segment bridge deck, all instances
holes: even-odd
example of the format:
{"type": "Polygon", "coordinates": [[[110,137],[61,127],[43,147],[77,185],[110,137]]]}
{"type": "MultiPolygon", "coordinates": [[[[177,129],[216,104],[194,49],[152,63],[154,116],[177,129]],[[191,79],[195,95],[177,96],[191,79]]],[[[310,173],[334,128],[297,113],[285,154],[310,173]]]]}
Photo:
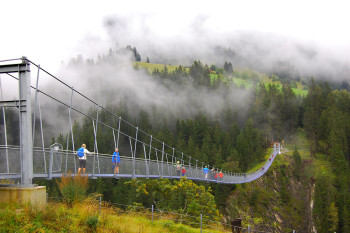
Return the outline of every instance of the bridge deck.
{"type": "MultiPolygon", "coordinates": [[[[158,161],[138,158],[134,159],[130,157],[121,157],[120,170],[120,174],[114,175],[111,155],[103,155],[91,155],[87,157],[86,175],[90,178],[104,177],[105,178],[158,178],[179,179],[180,177],[177,173],[175,164],[165,161],[158,161]]],[[[74,152],[66,151],[59,151],[53,152],[48,149],[43,150],[35,149],[33,154],[34,162],[34,169],[33,174],[34,178],[43,178],[48,179],[61,177],[62,175],[71,172],[76,175],[79,165],[78,157],[74,152]]],[[[279,152],[279,148],[275,147],[269,158],[263,166],[263,171],[261,168],[254,172],[248,173],[230,173],[223,172],[223,178],[215,178],[215,174],[211,171],[206,175],[202,172],[202,167],[198,167],[191,165],[184,165],[186,172],[185,176],[187,179],[210,182],[228,184],[247,183],[259,178],[269,169],[276,156],[279,152]]],[[[16,179],[21,178],[19,158],[19,148],[14,146],[10,147],[0,146],[0,179],[16,179]],[[9,172],[6,172],[7,156],[10,167],[9,172]]]]}

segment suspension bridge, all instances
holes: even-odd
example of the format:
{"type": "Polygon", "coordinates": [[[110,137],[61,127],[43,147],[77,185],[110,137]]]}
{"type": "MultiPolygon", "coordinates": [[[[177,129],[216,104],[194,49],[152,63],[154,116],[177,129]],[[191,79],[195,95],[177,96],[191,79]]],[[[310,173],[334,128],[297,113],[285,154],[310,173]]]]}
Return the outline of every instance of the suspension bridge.
{"type": "MultiPolygon", "coordinates": [[[[268,159],[262,167],[253,172],[247,173],[234,173],[215,168],[180,151],[147,133],[93,100],[25,57],[13,59],[0,61],[0,80],[1,98],[0,105],[2,109],[3,129],[0,150],[0,179],[21,179],[21,186],[31,186],[34,178],[43,178],[50,179],[64,175],[70,172],[77,173],[79,166],[79,159],[76,151],[80,146],[74,141],[73,119],[88,118],[92,123],[94,140],[93,153],[87,156],[86,174],[91,178],[103,177],[108,178],[162,178],[177,179],[181,178],[176,168],[177,160],[186,170],[186,179],[229,184],[233,184],[250,182],[262,176],[270,167],[280,150],[280,143],[275,143],[268,159]],[[66,120],[68,127],[68,134],[65,148],[57,143],[49,146],[45,145],[46,132],[44,127],[41,103],[43,99],[62,112],[66,111],[66,120]],[[108,131],[114,142],[114,148],[118,148],[121,153],[120,174],[114,175],[112,165],[112,155],[99,153],[98,147],[99,143],[97,135],[99,130],[108,131]],[[8,108],[13,108],[18,112],[19,132],[19,145],[9,145],[7,135],[6,112],[8,108]],[[2,88],[1,79],[8,78],[15,80],[18,86],[19,94],[18,99],[12,100],[4,100],[3,95],[8,88],[2,88]],[[55,93],[38,88],[43,76],[59,86],[55,93]],[[86,108],[82,108],[80,103],[81,99],[97,110],[93,116],[86,108]],[[36,83],[32,85],[30,68],[34,66],[36,73],[36,83]],[[99,116],[103,110],[109,117],[109,121],[103,120],[99,116]],[[208,174],[204,174],[203,169],[206,165],[209,169],[208,174]],[[214,176],[222,171],[223,177],[214,176]],[[58,97],[56,93],[61,93],[58,97]]],[[[56,121],[52,118],[45,121],[56,121]]]]}

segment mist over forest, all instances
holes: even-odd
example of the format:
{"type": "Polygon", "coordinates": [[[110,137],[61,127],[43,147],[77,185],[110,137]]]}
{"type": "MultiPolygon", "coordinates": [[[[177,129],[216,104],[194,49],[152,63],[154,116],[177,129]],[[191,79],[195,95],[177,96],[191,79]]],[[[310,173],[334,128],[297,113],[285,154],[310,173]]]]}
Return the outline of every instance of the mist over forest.
{"type": "Polygon", "coordinates": [[[179,35],[175,33],[167,37],[158,35],[156,31],[152,30],[151,21],[153,17],[145,16],[137,16],[125,18],[121,16],[110,16],[105,18],[104,26],[109,35],[112,47],[119,47],[131,44],[138,48],[144,56],[150,57],[154,63],[167,64],[190,64],[195,60],[200,60],[205,63],[223,66],[225,61],[230,61],[236,67],[248,67],[258,71],[263,72],[279,74],[293,78],[308,77],[312,77],[322,80],[330,80],[338,82],[345,82],[349,83],[350,77],[350,73],[349,54],[344,50],[333,48],[324,44],[307,41],[270,32],[266,32],[243,30],[238,30],[230,32],[220,32],[207,27],[206,24],[209,18],[199,15],[191,22],[183,33],[179,35]]]}

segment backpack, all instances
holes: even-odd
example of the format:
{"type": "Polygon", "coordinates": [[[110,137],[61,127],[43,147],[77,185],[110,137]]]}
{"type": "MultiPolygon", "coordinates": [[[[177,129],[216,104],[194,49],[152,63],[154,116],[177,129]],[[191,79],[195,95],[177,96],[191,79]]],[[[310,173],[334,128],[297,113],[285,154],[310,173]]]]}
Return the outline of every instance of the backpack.
{"type": "Polygon", "coordinates": [[[83,148],[79,148],[77,152],[77,153],[79,157],[83,157],[84,155],[84,148],[82,147],[83,148]]]}

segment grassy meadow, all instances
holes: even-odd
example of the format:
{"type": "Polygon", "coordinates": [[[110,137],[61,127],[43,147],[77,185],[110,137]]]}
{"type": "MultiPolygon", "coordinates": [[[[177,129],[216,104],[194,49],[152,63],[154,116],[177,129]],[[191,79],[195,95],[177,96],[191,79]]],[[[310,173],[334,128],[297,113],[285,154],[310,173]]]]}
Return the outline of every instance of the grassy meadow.
{"type": "MultiPolygon", "coordinates": [[[[170,220],[173,216],[164,214],[163,219],[154,216],[154,221],[151,220],[151,212],[146,210],[141,212],[126,212],[120,209],[104,204],[101,209],[101,213],[99,215],[99,205],[97,201],[92,198],[88,198],[83,201],[72,205],[67,205],[63,203],[58,203],[52,202],[48,203],[45,209],[39,210],[27,204],[9,203],[0,203],[0,232],[109,232],[132,233],[146,232],[155,233],[177,232],[182,233],[195,233],[200,232],[200,228],[195,228],[178,223],[170,220]]],[[[211,232],[223,232],[212,227],[206,229],[211,232]]]]}
{"type": "MultiPolygon", "coordinates": [[[[278,77],[276,76],[269,77],[265,74],[260,73],[249,69],[235,69],[233,75],[224,75],[220,77],[224,83],[232,83],[236,86],[248,89],[253,87],[255,83],[260,81],[264,83],[266,87],[270,84],[274,84],[280,89],[282,88],[282,84],[278,77]]],[[[150,74],[156,69],[162,71],[166,65],[168,72],[172,72],[179,66],[175,65],[156,64],[143,62],[134,62],[134,65],[140,67],[138,68],[143,68],[147,69],[150,74]]],[[[303,96],[307,96],[307,91],[304,85],[300,82],[295,81],[292,89],[296,95],[303,96]]],[[[214,72],[210,74],[210,78],[212,82],[220,76],[214,72]]],[[[189,72],[189,67],[185,69],[189,72]]]]}

